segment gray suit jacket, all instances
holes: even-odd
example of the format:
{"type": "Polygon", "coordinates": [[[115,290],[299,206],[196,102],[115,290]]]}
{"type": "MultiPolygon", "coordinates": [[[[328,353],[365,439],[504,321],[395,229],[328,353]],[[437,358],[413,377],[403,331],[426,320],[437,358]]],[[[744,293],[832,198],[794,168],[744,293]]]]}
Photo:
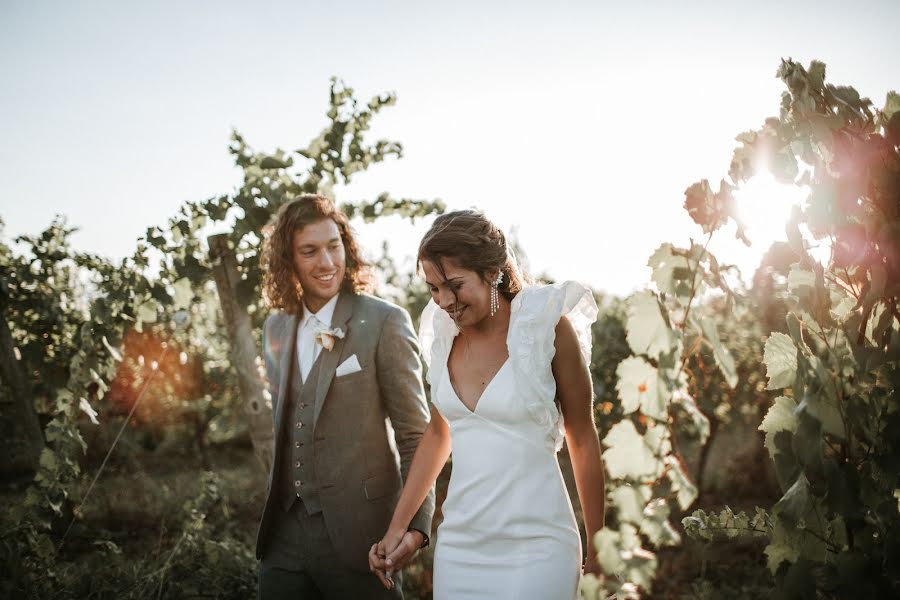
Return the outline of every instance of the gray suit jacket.
{"type": "MultiPolygon", "coordinates": [[[[417,446],[429,420],[429,412],[424,394],[419,347],[408,312],[399,307],[369,295],[340,292],[331,325],[345,330],[344,339],[336,339],[332,350],[321,349],[319,380],[315,395],[313,441],[314,464],[325,523],[335,550],[350,568],[368,572],[368,552],[372,544],[381,539],[386,531],[417,446]],[[361,367],[360,371],[335,378],[336,367],[355,354],[361,367]],[[388,421],[393,429],[394,444],[390,439],[388,421]]],[[[257,537],[256,556],[260,558],[266,543],[274,512],[282,509],[277,499],[278,486],[274,485],[289,440],[281,439],[291,361],[296,359],[295,353],[298,318],[287,314],[273,314],[265,321],[263,342],[266,367],[272,399],[275,437],[273,469],[269,474],[266,501],[257,537]]],[[[411,523],[412,527],[429,534],[434,510],[434,494],[432,490],[411,523]]]]}

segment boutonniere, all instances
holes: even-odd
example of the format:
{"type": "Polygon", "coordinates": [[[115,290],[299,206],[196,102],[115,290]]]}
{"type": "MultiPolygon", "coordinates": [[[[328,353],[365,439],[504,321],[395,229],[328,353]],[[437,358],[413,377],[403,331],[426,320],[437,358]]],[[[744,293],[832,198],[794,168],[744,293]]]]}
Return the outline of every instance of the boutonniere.
{"type": "Polygon", "coordinates": [[[316,333],[314,340],[326,350],[329,351],[334,347],[335,342],[335,338],[344,339],[345,333],[341,328],[337,327],[335,328],[325,329],[316,333]]]}

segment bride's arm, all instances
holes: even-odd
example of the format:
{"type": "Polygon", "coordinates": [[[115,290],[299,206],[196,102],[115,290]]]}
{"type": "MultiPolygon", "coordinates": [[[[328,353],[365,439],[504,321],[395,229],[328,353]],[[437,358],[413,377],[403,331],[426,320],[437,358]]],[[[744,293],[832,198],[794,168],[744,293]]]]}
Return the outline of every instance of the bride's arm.
{"type": "Polygon", "coordinates": [[[396,507],[388,531],[405,532],[414,516],[427,495],[448,458],[451,450],[451,440],[449,428],[445,420],[433,406],[431,419],[416,449],[409,472],[396,507]]]}
{"type": "MultiPolygon", "coordinates": [[[[407,531],[410,523],[429,492],[450,454],[451,448],[451,440],[449,428],[443,416],[433,407],[432,415],[428,425],[423,434],[413,457],[410,469],[387,531],[383,539],[372,547],[369,558],[371,569],[376,572],[380,570],[394,571],[402,567],[406,560],[416,551],[423,541],[421,534],[407,531]]],[[[378,573],[384,583],[384,578],[378,573]]]]}
{"type": "Polygon", "coordinates": [[[562,317],[556,328],[555,353],[552,363],[553,374],[557,384],[557,392],[564,419],[567,443],[584,517],[588,550],[587,555],[586,572],[600,573],[596,561],[596,551],[593,547],[593,536],[604,526],[605,510],[605,479],[599,440],[593,416],[591,376],[580,349],[574,328],[566,317],[562,317]]]}

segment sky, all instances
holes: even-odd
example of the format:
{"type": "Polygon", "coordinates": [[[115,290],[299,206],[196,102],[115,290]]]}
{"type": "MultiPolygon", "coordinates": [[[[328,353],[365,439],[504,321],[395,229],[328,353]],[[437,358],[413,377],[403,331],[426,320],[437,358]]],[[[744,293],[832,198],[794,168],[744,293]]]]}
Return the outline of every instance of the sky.
{"type": "MultiPolygon", "coordinates": [[[[165,224],[183,203],[234,191],[241,177],[226,149],[233,128],[259,151],[303,148],[324,127],[330,77],[341,77],[363,101],[384,91],[396,91],[399,102],[376,117],[371,137],[401,141],[405,157],[375,166],[335,192],[339,202],[373,198],[385,190],[395,196],[442,200],[452,209],[479,207],[505,231],[514,231],[534,274],[577,280],[622,296],[649,283],[648,257],[664,241],[684,246],[704,236],[683,210],[684,188],[704,177],[716,183],[727,174],[735,136],[777,113],[782,85],[774,76],[782,58],[825,61],[828,82],[852,85],[880,107],[888,90],[900,88],[900,42],[892,29],[900,19],[900,1],[773,1],[499,2],[225,2],[57,2],[0,0],[0,209],[5,238],[41,232],[58,213],[79,229],[72,240],[76,248],[118,259],[130,254],[148,227],[165,224]]],[[[783,235],[785,207],[803,196],[763,186],[740,199],[757,224],[750,250],[733,240],[733,230],[716,234],[711,249],[722,262],[738,264],[749,278],[767,244],[783,235]]],[[[386,238],[399,262],[408,265],[430,221],[415,223],[392,218],[375,225],[354,223],[364,245],[375,258],[386,238]]]]}

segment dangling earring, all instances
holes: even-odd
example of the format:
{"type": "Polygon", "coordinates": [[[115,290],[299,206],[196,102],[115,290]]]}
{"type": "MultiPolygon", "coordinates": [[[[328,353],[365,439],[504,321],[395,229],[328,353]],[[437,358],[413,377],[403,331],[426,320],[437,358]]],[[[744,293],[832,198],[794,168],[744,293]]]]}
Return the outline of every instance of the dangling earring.
{"type": "Polygon", "coordinates": [[[490,282],[491,290],[491,316],[494,316],[499,309],[499,300],[498,287],[503,281],[503,272],[500,270],[496,279],[490,282]]]}

